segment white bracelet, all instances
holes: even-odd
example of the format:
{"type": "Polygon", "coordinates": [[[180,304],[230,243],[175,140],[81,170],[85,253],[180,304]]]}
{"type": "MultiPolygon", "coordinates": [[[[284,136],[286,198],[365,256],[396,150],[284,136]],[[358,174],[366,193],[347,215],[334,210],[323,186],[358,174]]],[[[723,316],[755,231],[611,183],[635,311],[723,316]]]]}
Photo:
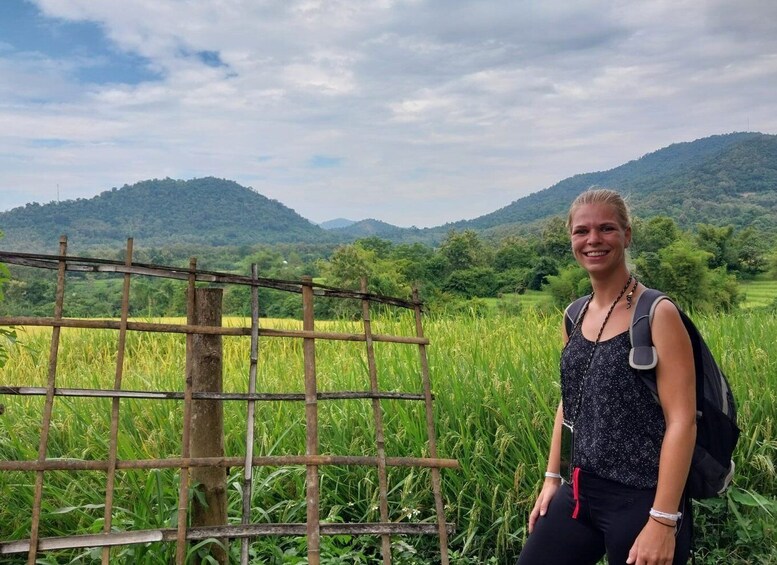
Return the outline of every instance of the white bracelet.
{"type": "Polygon", "coordinates": [[[682,517],[682,513],[679,512],[675,513],[668,513],[664,512],[651,508],[649,512],[649,515],[655,518],[660,518],[672,521],[673,522],[677,522],[682,517]]]}
{"type": "Polygon", "coordinates": [[[561,474],[547,471],[544,476],[547,478],[562,479],[562,478],[561,474]]]}

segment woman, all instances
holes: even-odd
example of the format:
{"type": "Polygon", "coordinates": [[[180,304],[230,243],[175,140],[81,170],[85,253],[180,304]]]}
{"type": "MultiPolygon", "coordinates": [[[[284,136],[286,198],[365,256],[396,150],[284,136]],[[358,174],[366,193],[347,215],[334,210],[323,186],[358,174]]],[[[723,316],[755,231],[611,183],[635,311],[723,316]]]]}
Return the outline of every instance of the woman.
{"type": "Polygon", "coordinates": [[[676,308],[669,300],[658,303],[652,324],[652,335],[659,361],[656,370],[659,404],[628,363],[631,310],[645,287],[630,273],[625,260],[632,234],[628,210],[624,201],[615,191],[599,189],[586,191],[573,202],[567,220],[574,257],[589,275],[594,293],[571,335],[564,334],[565,345],[561,361],[562,399],[557,409],[544,484],[529,518],[527,542],[519,558],[518,565],[596,564],[606,553],[609,564],[663,565],[686,563],[689,556],[691,531],[690,504],[683,494],[695,441],[695,379],[692,345],[676,308]],[[575,429],[572,483],[562,482],[561,458],[562,429],[565,420],[575,429]]]}

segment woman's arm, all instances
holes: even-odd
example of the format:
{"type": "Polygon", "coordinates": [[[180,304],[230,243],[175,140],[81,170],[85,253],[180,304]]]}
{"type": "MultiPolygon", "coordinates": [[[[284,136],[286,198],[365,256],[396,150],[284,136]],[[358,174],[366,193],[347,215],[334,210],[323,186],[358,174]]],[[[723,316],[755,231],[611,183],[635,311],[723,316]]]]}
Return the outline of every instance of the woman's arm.
{"type": "MultiPolygon", "coordinates": [[[[683,491],[686,483],[696,437],[696,407],[695,374],[692,345],[677,309],[670,301],[664,300],[657,305],[651,329],[652,338],[658,354],[656,373],[658,394],[666,424],[666,429],[660,452],[658,480],[653,508],[659,511],[672,514],[678,511],[683,491]]],[[[674,551],[674,529],[671,522],[663,520],[657,521],[646,516],[646,524],[631,549],[627,563],[648,564],[671,564],[674,551]]]]}
{"type": "MultiPolygon", "coordinates": [[[[529,516],[528,531],[531,534],[538,519],[546,514],[550,502],[561,484],[561,479],[549,477],[545,477],[542,489],[529,516]]],[[[561,428],[563,417],[563,408],[560,402],[556,412],[554,423],[550,449],[546,471],[557,474],[560,473],[560,456],[561,428]]]]}

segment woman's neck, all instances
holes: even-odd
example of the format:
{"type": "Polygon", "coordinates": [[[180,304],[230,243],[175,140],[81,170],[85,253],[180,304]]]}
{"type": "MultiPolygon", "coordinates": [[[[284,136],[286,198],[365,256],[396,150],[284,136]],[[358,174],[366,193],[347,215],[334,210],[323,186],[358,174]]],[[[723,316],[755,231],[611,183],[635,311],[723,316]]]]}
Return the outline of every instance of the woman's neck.
{"type": "Polygon", "coordinates": [[[626,284],[630,276],[630,272],[625,268],[614,273],[609,274],[605,277],[599,277],[591,276],[591,282],[594,295],[594,299],[597,303],[610,305],[620,293],[626,284]]]}

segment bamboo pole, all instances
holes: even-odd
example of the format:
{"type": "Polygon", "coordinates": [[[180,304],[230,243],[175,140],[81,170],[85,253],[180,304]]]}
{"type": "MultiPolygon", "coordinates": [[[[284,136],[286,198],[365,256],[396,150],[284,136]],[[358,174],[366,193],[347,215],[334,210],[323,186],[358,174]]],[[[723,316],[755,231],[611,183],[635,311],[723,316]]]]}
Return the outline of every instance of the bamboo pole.
{"type": "MultiPolygon", "coordinates": [[[[415,305],[407,300],[375,294],[364,295],[360,292],[310,282],[306,283],[278,279],[262,278],[253,279],[249,277],[228,273],[171,267],[138,263],[128,266],[116,261],[103,259],[76,257],[68,257],[66,270],[82,272],[123,273],[187,280],[193,274],[197,282],[249,285],[292,292],[301,293],[305,286],[309,286],[315,295],[337,298],[348,298],[360,300],[366,298],[372,301],[412,309],[415,305]]],[[[58,262],[62,260],[62,256],[43,255],[26,253],[0,251],[0,262],[50,269],[57,269],[58,262]]]]}
{"type": "MultiPolygon", "coordinates": [[[[127,329],[133,331],[212,335],[235,336],[250,336],[251,328],[233,327],[213,327],[190,324],[182,324],[135,322],[127,322],[127,329]]],[[[61,319],[15,316],[0,317],[0,326],[67,327],[89,329],[120,329],[120,322],[113,320],[85,319],[61,319]]],[[[267,328],[259,328],[259,337],[298,338],[321,339],[339,341],[365,341],[364,334],[297,330],[283,330],[267,328]]],[[[374,342],[384,342],[404,344],[429,344],[429,339],[410,336],[396,336],[373,334],[372,338],[374,342]]]]}
{"type": "MultiPolygon", "coordinates": [[[[330,455],[283,455],[281,456],[254,456],[251,462],[252,466],[275,466],[307,465],[321,466],[330,465],[351,466],[378,466],[378,458],[374,456],[330,455]]],[[[180,458],[126,460],[117,460],[116,469],[162,469],[186,467],[217,466],[222,467],[242,467],[245,463],[245,457],[218,457],[180,458]]],[[[55,470],[74,471],[106,471],[109,463],[105,460],[57,459],[43,461],[0,461],[0,470],[15,471],[51,471],[55,470]]],[[[386,457],[386,466],[432,468],[459,468],[458,461],[453,459],[409,457],[386,457]]]]}
{"type": "MultiPolygon", "coordinates": [[[[425,345],[418,345],[425,402],[426,421],[430,456],[437,459],[437,451],[430,377],[427,354],[425,345]]],[[[439,468],[431,468],[432,485],[435,503],[440,543],[441,561],[442,565],[448,565],[449,561],[448,554],[448,541],[443,502],[441,494],[441,477],[439,468]]],[[[413,300],[416,305],[414,311],[415,315],[416,335],[423,338],[422,315],[417,288],[413,288],[413,300]]]]}
{"type": "MultiPolygon", "coordinates": [[[[106,480],[106,489],[103,533],[111,533],[117,452],[120,401],[120,397],[114,397],[112,401],[108,468],[106,480]]],[[[117,391],[122,389],[122,382],[127,330],[127,323],[129,308],[130,274],[124,274],[123,281],[121,316],[117,349],[116,366],[113,390],[117,391]]],[[[127,265],[132,265],[133,245],[133,238],[128,238],[127,243],[125,260],[127,265]]],[[[110,559],[110,548],[104,547],[102,553],[102,565],[109,565],[110,559]]]]}
{"type": "MultiPolygon", "coordinates": [[[[46,400],[45,400],[39,445],[38,460],[39,465],[46,461],[47,456],[48,438],[53,410],[54,394],[57,370],[58,352],[60,340],[60,328],[53,328],[51,337],[49,357],[46,400]]],[[[38,544],[44,475],[44,470],[39,470],[36,474],[36,478],[32,511],[32,518],[30,542],[28,553],[28,565],[35,565],[38,544]]],[[[59,262],[57,274],[57,284],[55,296],[54,320],[62,318],[63,310],[66,265],[64,259],[59,262]]],[[[61,236],[59,242],[59,255],[65,258],[67,250],[67,236],[61,236]]]]}
{"type": "MultiPolygon", "coordinates": [[[[381,401],[373,396],[372,403],[377,447],[379,490],[379,506],[381,522],[389,522],[388,501],[388,485],[386,467],[385,443],[381,401]]],[[[379,394],[379,387],[372,335],[369,300],[365,299],[362,302],[362,310],[371,394],[379,394]]],[[[391,565],[391,552],[390,535],[384,533],[381,537],[381,551],[384,565],[391,565]]],[[[367,293],[367,278],[361,278],[361,289],[362,293],[367,293]]]]}
{"type": "MultiPolygon", "coordinates": [[[[305,389],[306,435],[306,456],[318,455],[318,420],[315,345],[315,340],[307,337],[303,342],[305,389]]],[[[320,559],[319,489],[318,474],[318,466],[308,464],[306,472],[307,539],[308,549],[308,565],[319,565],[320,559]]],[[[314,320],[312,278],[303,276],[303,330],[314,331],[314,320]]]]}
{"type": "MultiPolygon", "coordinates": [[[[244,476],[242,497],[242,525],[247,526],[250,522],[250,513],[253,483],[253,469],[252,465],[254,441],[255,415],[255,400],[249,400],[247,407],[246,430],[246,454],[244,466],[244,476]]],[[[251,286],[251,332],[250,355],[249,378],[248,392],[251,396],[256,393],[256,383],[258,359],[259,337],[259,310],[258,287],[251,286]]],[[[248,565],[249,559],[249,550],[250,538],[241,538],[241,565],[248,565]]],[[[257,264],[251,264],[251,279],[257,278],[258,272],[257,264]]]]}
{"type": "MultiPolygon", "coordinates": [[[[108,534],[87,534],[39,539],[39,547],[41,551],[49,551],[69,549],[153,543],[158,542],[175,542],[177,535],[177,529],[165,529],[141,530],[129,532],[112,532],[108,534]]],[[[217,527],[189,528],[185,539],[193,541],[222,537],[239,538],[250,538],[262,536],[304,536],[306,531],[306,523],[283,523],[279,524],[268,524],[232,525],[217,527]]],[[[403,535],[437,535],[437,524],[400,522],[382,523],[321,523],[321,535],[341,535],[348,534],[357,536],[390,534],[403,535]]],[[[28,552],[30,540],[18,540],[16,541],[0,543],[0,555],[28,552]]],[[[455,531],[453,525],[449,523],[447,531],[455,531]]]]}
{"type": "MultiPolygon", "coordinates": [[[[100,398],[123,398],[165,400],[180,400],[184,399],[185,394],[177,391],[140,391],[124,390],[118,391],[94,389],[55,388],[54,396],[100,398]]],[[[196,400],[255,401],[305,401],[304,393],[222,393],[202,391],[192,393],[192,398],[196,400]]],[[[425,400],[422,394],[395,392],[345,391],[335,391],[333,392],[317,392],[317,400],[370,399],[377,398],[382,399],[405,400],[425,400]]],[[[47,391],[46,387],[30,387],[0,386],[0,394],[27,396],[45,396],[47,391]]]]}
{"type": "MultiPolygon", "coordinates": [[[[180,467],[179,499],[178,504],[177,525],[176,565],[184,565],[186,554],[186,542],[189,472],[189,466],[185,464],[180,467]]],[[[186,334],[186,369],[183,414],[182,453],[184,463],[188,460],[190,453],[190,441],[192,394],[192,377],[191,373],[192,361],[192,334],[186,334]]],[[[194,324],[194,316],[196,295],[195,294],[195,281],[196,259],[190,258],[190,273],[187,292],[187,323],[194,324]]]]}

